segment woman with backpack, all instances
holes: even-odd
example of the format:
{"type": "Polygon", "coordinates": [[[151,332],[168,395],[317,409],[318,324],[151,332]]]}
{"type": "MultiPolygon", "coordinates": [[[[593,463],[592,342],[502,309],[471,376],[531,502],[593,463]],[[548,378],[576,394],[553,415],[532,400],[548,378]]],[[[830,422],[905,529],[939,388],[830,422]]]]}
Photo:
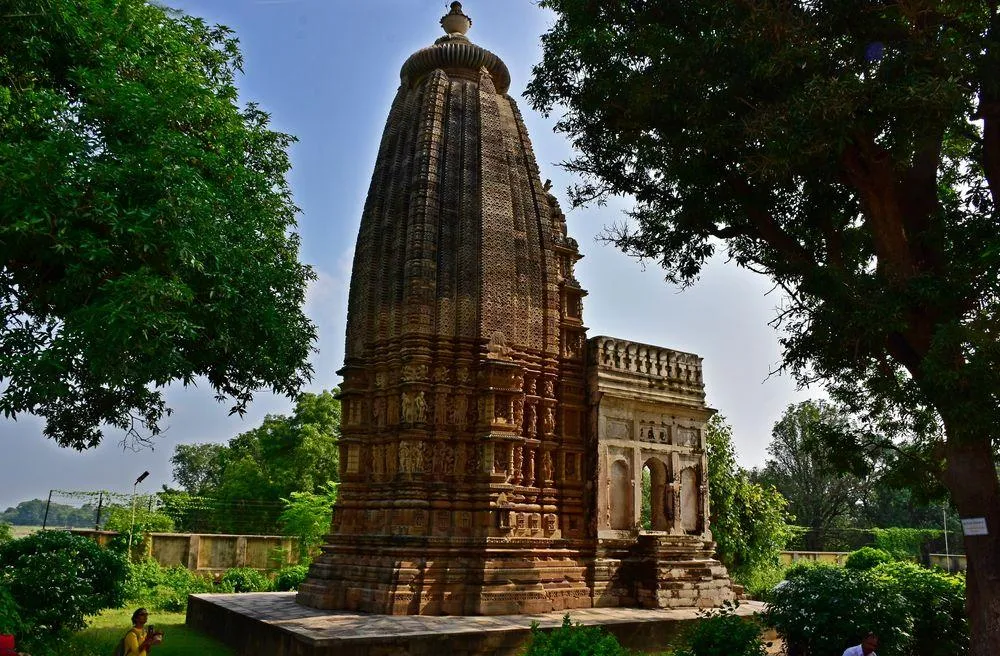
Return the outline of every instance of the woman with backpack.
{"type": "Polygon", "coordinates": [[[153,646],[162,642],[162,632],[154,631],[151,625],[147,627],[148,613],[145,608],[139,608],[132,615],[133,628],[124,636],[115,652],[115,656],[148,656],[153,646]]]}

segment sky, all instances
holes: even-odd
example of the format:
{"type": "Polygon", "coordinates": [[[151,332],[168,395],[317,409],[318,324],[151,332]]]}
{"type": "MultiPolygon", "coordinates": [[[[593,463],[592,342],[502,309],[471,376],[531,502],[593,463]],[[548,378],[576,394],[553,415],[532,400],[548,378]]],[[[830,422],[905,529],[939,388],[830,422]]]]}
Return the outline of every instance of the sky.
{"type": "MultiPolygon", "coordinates": [[[[274,129],[295,135],[290,183],[300,209],[301,259],[313,266],[318,276],[308,292],[306,312],[319,327],[318,352],[312,360],[317,374],[306,391],[329,389],[339,383],[335,372],[342,364],[350,266],[363,204],[389,105],[399,85],[398,70],[407,57],[442,34],[438,21],[447,9],[445,0],[166,0],[167,5],[234,29],[242,44],[245,74],[240,80],[241,102],[254,101],[271,114],[274,129]]],[[[701,354],[708,402],[731,422],[740,463],[747,467],[763,464],[772,427],[788,404],[819,395],[817,391],[799,391],[789,375],[771,375],[780,363],[779,335],[769,325],[781,300],[766,279],[718,258],[707,266],[698,284],[683,291],[668,284],[655,263],[641,263],[596,240],[604,227],[621,219],[630,202],[615,198],[605,206],[571,210],[566,191],[575,178],[557,165],[573,156],[569,142],[552,130],[558,116],[544,117],[533,111],[521,95],[541,54],[539,38],[554,19],[531,0],[469,0],[462,5],[474,22],[469,38],[503,58],[513,76],[510,92],[522,110],[543,178],[549,178],[567,216],[569,234],[576,238],[585,257],[577,266],[577,277],[587,291],[583,315],[591,336],[608,335],[701,354]]],[[[263,392],[244,417],[228,416],[229,405],[216,403],[208,386],[168,388],[166,398],[174,412],[152,448],[134,450],[123,445],[121,436],[110,432],[101,446],[84,453],[60,448],[42,435],[42,422],[30,416],[0,423],[0,510],[29,498],[45,498],[50,489],[130,491],[137,476],[147,469],[151,473],[139,489],[151,492],[172,481],[169,459],[176,444],[225,441],[259,424],[267,413],[289,413],[293,402],[263,392]]]]}

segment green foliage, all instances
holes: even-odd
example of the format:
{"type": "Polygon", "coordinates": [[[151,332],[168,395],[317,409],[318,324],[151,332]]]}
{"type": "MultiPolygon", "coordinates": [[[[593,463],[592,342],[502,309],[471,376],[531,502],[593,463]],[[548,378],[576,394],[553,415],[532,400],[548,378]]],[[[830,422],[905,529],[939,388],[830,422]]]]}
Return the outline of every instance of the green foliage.
{"type": "Polygon", "coordinates": [[[0,585],[0,634],[12,634],[17,635],[21,633],[24,627],[19,608],[11,593],[4,585],[0,585]]]}
{"type": "Polygon", "coordinates": [[[879,565],[871,571],[873,578],[885,580],[904,597],[914,620],[910,654],[914,656],[948,656],[969,653],[969,629],[965,606],[965,577],[960,575],[950,575],[938,570],[927,569],[911,562],[892,562],[879,565]]]}
{"type": "MultiPolygon", "coordinates": [[[[862,422],[833,438],[832,456],[887,450],[902,453],[906,485],[914,491],[935,480],[946,483],[959,513],[1000,523],[1000,489],[994,464],[1000,424],[1000,292],[996,284],[1000,263],[1000,99],[997,5],[989,0],[944,0],[925,5],[862,0],[763,2],[663,2],[541,0],[554,16],[526,94],[536,110],[562,112],[555,129],[572,141],[577,154],[566,166],[584,178],[573,194],[576,205],[620,195],[636,199],[627,219],[609,228],[605,237],[627,253],[661,264],[670,283],[695,284],[705,263],[717,255],[769,277],[784,293],[779,316],[784,367],[802,382],[819,383],[862,422]]],[[[970,552],[970,565],[986,581],[1000,580],[995,543],[988,549],[970,552]]],[[[989,618],[997,603],[995,582],[969,599],[971,617],[989,618]]],[[[1000,632],[985,619],[973,626],[982,652],[1000,653],[1000,632]]]]}
{"type": "Polygon", "coordinates": [[[327,496],[326,484],[339,479],[337,440],[342,410],[333,390],[318,394],[304,393],[297,397],[295,409],[291,415],[268,415],[261,426],[236,436],[226,445],[204,444],[178,446],[173,456],[174,478],[188,489],[184,492],[172,491],[161,494],[166,510],[187,530],[272,533],[276,531],[276,521],[282,502],[298,492],[327,496]],[[249,514],[240,514],[238,504],[249,504],[259,512],[249,514]],[[192,499],[192,493],[211,496],[207,499],[192,499]],[[248,521],[252,514],[260,519],[256,522],[248,521]]]}
{"type": "Polygon", "coordinates": [[[889,553],[896,559],[919,558],[922,554],[922,546],[928,541],[937,539],[943,535],[943,531],[932,529],[918,529],[893,527],[891,528],[875,528],[871,529],[875,539],[875,543],[877,547],[889,553]]]}
{"type": "Polygon", "coordinates": [[[209,443],[199,444],[178,444],[171,459],[174,480],[186,491],[191,494],[202,496],[210,495],[221,485],[225,460],[228,449],[225,445],[209,443]]]}
{"type": "Polygon", "coordinates": [[[740,603],[726,601],[720,609],[701,612],[701,618],[685,636],[685,646],[675,651],[676,656],[765,656],[766,650],[761,637],[761,626],[753,619],[744,618],[734,614],[740,603]]]}
{"type": "Polygon", "coordinates": [[[893,584],[865,573],[834,567],[813,567],[801,571],[774,590],[764,616],[764,622],[774,627],[787,644],[797,646],[805,655],[840,654],[845,648],[858,642],[869,631],[877,631],[880,642],[878,652],[880,656],[905,656],[913,625],[913,617],[905,599],[893,584]]]}
{"type": "MultiPolygon", "coordinates": [[[[828,530],[837,526],[848,518],[862,495],[861,479],[853,474],[840,472],[835,464],[844,458],[830,447],[824,437],[831,433],[849,430],[848,416],[840,409],[825,402],[810,400],[788,406],[779,421],[775,423],[768,448],[769,458],[757,476],[764,483],[774,485],[788,501],[788,512],[794,516],[797,523],[813,531],[807,535],[807,549],[820,550],[820,540],[828,530]]],[[[856,463],[860,472],[866,463],[856,463]]]]}
{"type": "Polygon", "coordinates": [[[883,563],[888,563],[894,560],[893,556],[888,552],[880,549],[869,547],[864,547],[849,554],[844,564],[847,569],[859,571],[870,570],[883,563]]]}
{"type": "Polygon", "coordinates": [[[218,589],[211,580],[183,567],[178,566],[163,568],[155,560],[147,559],[129,564],[125,590],[126,600],[134,605],[162,611],[177,612],[186,610],[188,594],[215,592],[233,592],[231,585],[218,589]]]}
{"type": "Polygon", "coordinates": [[[266,575],[255,569],[244,567],[238,567],[226,570],[221,579],[222,584],[232,586],[233,591],[238,593],[251,592],[261,592],[271,590],[271,582],[266,575]]]}
{"type": "Polygon", "coordinates": [[[549,631],[541,630],[537,623],[533,622],[531,628],[531,636],[527,649],[522,656],[627,656],[627,651],[618,642],[616,638],[599,627],[593,626],[589,627],[581,624],[572,624],[568,614],[564,616],[562,626],[549,631]]]}
{"type": "Polygon", "coordinates": [[[785,500],[776,490],[750,481],[748,473],[737,466],[731,428],[721,416],[715,415],[708,422],[706,436],[709,469],[708,473],[711,515],[711,527],[720,559],[737,576],[750,576],[754,569],[777,567],[780,554],[791,534],[785,522],[785,500]]]}
{"type": "Polygon", "coordinates": [[[86,615],[121,605],[124,598],[124,584],[126,576],[126,564],[119,554],[101,547],[91,540],[62,531],[43,531],[0,545],[0,584],[8,589],[17,603],[24,621],[34,632],[59,634],[63,629],[76,630],[84,626],[86,615]]]}
{"type": "Polygon", "coordinates": [[[337,498],[337,483],[329,482],[319,487],[319,494],[303,492],[293,492],[290,499],[281,499],[285,504],[285,510],[281,513],[279,520],[283,527],[283,534],[289,536],[298,538],[298,542],[301,558],[308,558],[316,547],[322,544],[323,536],[329,532],[332,516],[332,508],[337,498]]]}
{"type": "Polygon", "coordinates": [[[836,568],[837,566],[829,564],[811,561],[800,560],[787,567],[784,572],[784,579],[791,580],[801,577],[818,568],[836,568]]]}
{"type": "Polygon", "coordinates": [[[733,581],[744,586],[744,591],[750,599],[766,601],[772,589],[784,579],[786,569],[782,566],[763,566],[734,574],[733,581]]]}
{"type": "Polygon", "coordinates": [[[13,539],[13,534],[12,529],[10,524],[0,522],[0,544],[6,543],[13,539]]]}
{"type": "Polygon", "coordinates": [[[49,511],[46,519],[46,500],[38,499],[19,502],[16,507],[8,507],[0,516],[0,522],[6,522],[13,525],[28,526],[42,526],[43,520],[48,527],[65,527],[80,528],[93,527],[96,519],[96,508],[90,504],[84,504],[82,508],[55,502],[49,504],[49,511]]]}
{"type": "Polygon", "coordinates": [[[253,103],[239,102],[236,77],[243,66],[237,40],[231,31],[142,0],[47,0],[41,12],[37,0],[10,0],[4,4],[5,29],[0,30],[0,288],[0,378],[6,381],[0,408],[8,418],[27,413],[45,418],[45,434],[62,445],[82,449],[98,445],[104,423],[141,440],[157,433],[167,409],[161,389],[172,380],[190,384],[201,375],[221,399],[233,399],[232,412],[243,412],[259,388],[293,396],[312,373],[308,360],[316,329],[301,310],[312,270],[298,262],[299,238],[292,232],[297,212],[286,179],[290,164],[287,151],[294,138],[269,129],[269,116],[253,103]]]}
{"type": "Polygon", "coordinates": [[[102,528],[109,531],[115,531],[119,534],[112,540],[112,545],[123,552],[128,549],[128,544],[132,545],[131,560],[140,557],[145,551],[145,542],[149,533],[162,532],[172,532],[174,528],[174,523],[171,517],[157,510],[149,510],[148,507],[140,506],[135,507],[134,526],[132,521],[133,511],[131,506],[112,505],[108,507],[107,518],[102,528]]]}
{"type": "Polygon", "coordinates": [[[282,568],[276,574],[273,581],[273,589],[277,591],[285,591],[296,590],[305,579],[308,573],[309,565],[295,565],[282,568]]]}

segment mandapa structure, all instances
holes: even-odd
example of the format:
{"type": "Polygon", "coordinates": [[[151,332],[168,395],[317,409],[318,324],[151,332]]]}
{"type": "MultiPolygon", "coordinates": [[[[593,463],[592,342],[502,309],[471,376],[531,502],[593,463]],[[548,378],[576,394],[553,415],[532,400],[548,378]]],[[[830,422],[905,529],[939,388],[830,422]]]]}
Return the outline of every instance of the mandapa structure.
{"type": "Polygon", "coordinates": [[[440,23],[447,34],[407,59],[385,128],[360,227],[351,282],[342,393],[341,484],[328,542],[298,593],[297,601],[308,606],[389,614],[515,614],[600,606],[672,607],[717,605],[734,594],[724,567],[712,558],[703,427],[712,411],[705,406],[700,357],[603,336],[587,341],[582,315],[583,291],[573,274],[580,255],[557,202],[542,180],[520,112],[509,94],[510,75],[502,59],[466,38],[472,22],[456,1],[440,23]],[[652,483],[652,530],[640,530],[641,472],[646,466],[652,483]]]}

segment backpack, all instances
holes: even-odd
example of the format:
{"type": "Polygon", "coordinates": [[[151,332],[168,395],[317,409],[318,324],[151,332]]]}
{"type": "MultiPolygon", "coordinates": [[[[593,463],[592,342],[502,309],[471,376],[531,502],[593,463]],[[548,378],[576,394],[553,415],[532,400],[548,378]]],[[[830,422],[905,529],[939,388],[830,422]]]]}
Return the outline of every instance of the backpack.
{"type": "Polygon", "coordinates": [[[132,631],[130,629],[121,639],[117,645],[113,653],[113,656],[125,656],[126,652],[125,645],[125,641],[128,636],[132,631]]]}

